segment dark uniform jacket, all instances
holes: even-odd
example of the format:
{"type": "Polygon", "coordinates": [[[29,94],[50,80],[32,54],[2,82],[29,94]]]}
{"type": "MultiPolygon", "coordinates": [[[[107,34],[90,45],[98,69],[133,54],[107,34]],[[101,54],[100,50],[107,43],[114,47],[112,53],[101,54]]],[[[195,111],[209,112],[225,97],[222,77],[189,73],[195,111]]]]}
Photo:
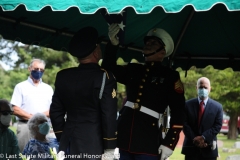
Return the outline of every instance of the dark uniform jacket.
{"type": "Polygon", "coordinates": [[[118,140],[117,145],[120,149],[128,151],[132,153],[143,154],[158,155],[158,149],[161,144],[166,146],[173,150],[178,142],[180,130],[182,130],[184,118],[184,108],[185,102],[183,86],[180,80],[179,73],[163,66],[160,62],[148,62],[144,65],[138,64],[129,64],[125,66],[120,66],[116,65],[116,54],[118,47],[114,46],[109,43],[107,46],[106,51],[102,65],[102,67],[112,71],[118,82],[126,85],[127,95],[127,101],[129,101],[138,104],[139,107],[135,109],[130,108],[125,105],[121,111],[118,121],[118,140]],[[158,119],[140,111],[141,107],[139,106],[143,106],[159,113],[163,113],[168,105],[171,110],[171,115],[170,128],[164,140],[162,137],[162,132],[158,125],[158,119]]]}
{"type": "Polygon", "coordinates": [[[222,110],[222,105],[216,101],[212,99],[208,98],[207,104],[205,106],[204,112],[200,123],[200,127],[198,127],[198,123],[199,103],[198,98],[194,98],[188,101],[187,100],[185,110],[186,108],[186,122],[184,123],[184,127],[183,129],[185,136],[184,142],[182,150],[182,154],[199,157],[200,156],[207,158],[213,158],[218,156],[218,149],[217,147],[213,150],[211,149],[213,141],[217,141],[217,137],[216,136],[220,131],[222,124],[223,113],[222,110]],[[197,136],[202,136],[202,134],[205,138],[205,143],[209,144],[206,148],[202,148],[196,147],[193,143],[193,139],[197,136]]]}
{"type": "MultiPolygon", "coordinates": [[[[112,74],[108,72],[106,77],[104,90],[101,101],[99,98],[100,89],[102,84],[104,71],[100,68],[99,64],[92,63],[88,64],[80,64],[79,67],[66,69],[58,72],[55,84],[55,90],[50,108],[50,116],[53,128],[57,138],[60,143],[59,149],[66,152],[69,148],[71,155],[87,154],[92,155],[101,155],[105,149],[114,149],[116,146],[117,123],[116,119],[117,115],[117,101],[115,96],[116,82],[112,74]],[[64,118],[65,114],[67,114],[66,123],[64,118]]],[[[78,159],[84,158],[82,155],[82,157],[78,157],[78,159]]]]}

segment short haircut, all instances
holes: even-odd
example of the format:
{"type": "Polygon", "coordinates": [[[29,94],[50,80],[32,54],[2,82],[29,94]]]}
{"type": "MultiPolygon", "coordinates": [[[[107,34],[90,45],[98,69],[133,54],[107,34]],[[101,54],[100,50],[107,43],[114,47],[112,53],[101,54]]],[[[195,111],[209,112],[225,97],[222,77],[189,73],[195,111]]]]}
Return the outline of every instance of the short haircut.
{"type": "Polygon", "coordinates": [[[28,123],[28,127],[30,131],[30,133],[34,136],[36,135],[38,131],[37,132],[34,128],[38,127],[38,125],[42,123],[39,123],[44,120],[47,121],[48,121],[48,120],[45,114],[41,113],[37,113],[35,114],[29,119],[28,123]]]}
{"type": "Polygon", "coordinates": [[[197,88],[199,85],[200,81],[204,79],[208,81],[209,85],[210,86],[211,86],[210,81],[207,77],[202,77],[198,79],[197,82],[197,88]]]}
{"type": "Polygon", "coordinates": [[[37,58],[33,59],[32,60],[30,63],[29,67],[32,67],[33,63],[36,62],[42,63],[44,66],[44,68],[46,64],[45,61],[37,58]]]}

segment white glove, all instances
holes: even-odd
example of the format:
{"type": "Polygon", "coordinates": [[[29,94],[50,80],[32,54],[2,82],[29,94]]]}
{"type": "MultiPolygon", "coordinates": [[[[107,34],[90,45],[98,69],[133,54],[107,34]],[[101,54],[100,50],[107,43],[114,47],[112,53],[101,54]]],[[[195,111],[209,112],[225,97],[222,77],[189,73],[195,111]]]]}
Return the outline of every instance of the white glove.
{"type": "Polygon", "coordinates": [[[57,155],[57,160],[64,160],[65,156],[65,152],[64,151],[60,151],[57,155]]]}
{"type": "Polygon", "coordinates": [[[102,160],[113,160],[114,159],[114,155],[115,149],[106,149],[105,151],[104,149],[104,154],[102,156],[102,160]]]}
{"type": "Polygon", "coordinates": [[[118,45],[119,43],[119,41],[116,35],[117,35],[120,29],[120,28],[117,23],[114,23],[110,25],[108,29],[109,30],[108,35],[113,46],[114,45],[118,45]]]}
{"type": "Polygon", "coordinates": [[[159,154],[161,154],[160,160],[165,160],[170,156],[172,155],[173,151],[174,150],[172,150],[167,147],[163,145],[161,145],[158,150],[159,152],[159,154]]]}
{"type": "Polygon", "coordinates": [[[213,141],[213,143],[211,149],[214,150],[216,149],[216,141],[213,141]]]}
{"type": "Polygon", "coordinates": [[[58,154],[55,147],[52,149],[50,147],[50,152],[53,157],[57,160],[64,160],[65,156],[65,152],[64,151],[60,151],[58,154]]]}

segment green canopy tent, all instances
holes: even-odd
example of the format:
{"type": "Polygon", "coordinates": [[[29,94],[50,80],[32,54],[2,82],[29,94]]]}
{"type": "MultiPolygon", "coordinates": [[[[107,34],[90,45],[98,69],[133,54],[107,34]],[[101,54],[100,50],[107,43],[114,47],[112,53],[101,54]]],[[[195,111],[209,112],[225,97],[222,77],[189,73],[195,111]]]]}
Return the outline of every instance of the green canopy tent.
{"type": "Polygon", "coordinates": [[[126,22],[124,43],[120,50],[118,55],[126,61],[130,61],[133,57],[141,62],[144,61],[141,53],[141,49],[143,45],[143,39],[149,30],[155,27],[163,28],[172,35],[175,45],[174,54],[165,62],[174,68],[179,67],[187,69],[193,65],[200,67],[204,67],[208,65],[212,65],[216,68],[221,69],[231,67],[235,70],[240,70],[240,0],[210,0],[206,1],[198,0],[136,0],[66,0],[44,0],[40,1],[32,0],[0,0],[0,34],[6,39],[18,41],[27,44],[39,45],[57,50],[63,50],[68,51],[68,44],[73,34],[81,28],[87,26],[91,26],[96,27],[100,35],[106,38],[103,44],[103,49],[107,39],[107,31],[108,25],[100,12],[106,8],[109,14],[118,14],[124,10],[126,13],[126,22]]]}

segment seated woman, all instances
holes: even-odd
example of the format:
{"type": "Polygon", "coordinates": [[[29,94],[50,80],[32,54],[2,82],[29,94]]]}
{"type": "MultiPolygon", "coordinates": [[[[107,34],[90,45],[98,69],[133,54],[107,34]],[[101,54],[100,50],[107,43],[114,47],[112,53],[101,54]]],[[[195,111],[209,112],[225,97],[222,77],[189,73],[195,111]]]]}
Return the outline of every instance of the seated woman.
{"type": "Polygon", "coordinates": [[[56,149],[58,153],[58,148],[59,146],[57,141],[56,138],[48,138],[47,135],[49,133],[50,127],[47,117],[42,113],[35,113],[32,118],[28,121],[28,125],[32,138],[26,145],[23,151],[23,155],[33,157],[31,158],[38,159],[51,160],[53,159],[51,154],[50,153],[50,148],[56,148],[56,149]]]}

